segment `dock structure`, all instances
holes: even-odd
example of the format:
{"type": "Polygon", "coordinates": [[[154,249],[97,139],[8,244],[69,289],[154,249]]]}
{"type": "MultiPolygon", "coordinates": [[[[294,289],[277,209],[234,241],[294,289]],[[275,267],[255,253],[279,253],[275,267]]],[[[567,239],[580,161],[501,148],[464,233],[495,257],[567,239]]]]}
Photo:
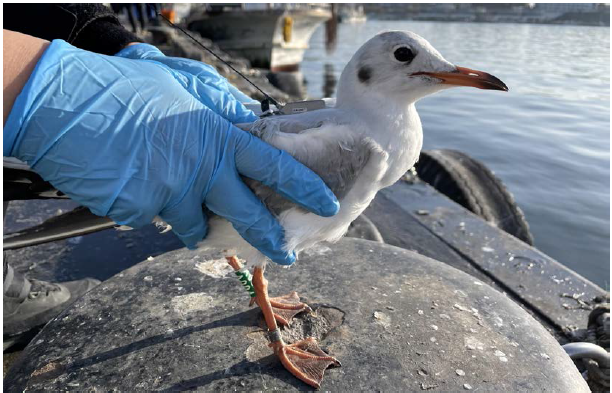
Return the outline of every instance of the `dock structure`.
{"type": "MultiPolygon", "coordinates": [[[[450,390],[477,389],[506,391],[533,390],[545,386],[554,391],[588,392],[588,387],[567,355],[545,328],[506,296],[466,273],[411,251],[370,241],[347,238],[334,245],[314,248],[291,269],[271,268],[267,272],[273,294],[297,290],[315,311],[301,314],[281,333],[287,343],[313,336],[342,362],[342,367],[327,369],[322,387],[326,390],[418,390],[427,389],[450,390]]],[[[267,345],[263,319],[258,308],[248,308],[248,299],[220,250],[192,252],[182,249],[143,262],[106,281],[52,321],[33,341],[5,378],[5,385],[20,390],[74,389],[167,390],[198,389],[208,391],[281,389],[302,390],[308,387],[284,370],[267,345]]]]}
{"type": "MultiPolygon", "coordinates": [[[[576,301],[562,295],[580,291],[585,302],[606,292],[528,245],[489,224],[420,181],[402,181],[380,193],[365,214],[369,216],[350,235],[372,240],[346,238],[336,244],[324,244],[302,254],[296,266],[285,270],[271,265],[267,272],[272,295],[297,290],[315,312],[300,314],[282,334],[288,343],[312,335],[342,362],[342,369],[328,369],[322,389],[344,390],[352,388],[391,390],[401,385],[408,390],[434,389],[449,390],[474,388],[510,391],[548,386],[557,391],[588,391],[585,382],[559,343],[565,325],[585,325],[590,310],[571,304],[576,301]]],[[[307,388],[283,369],[267,346],[263,320],[259,308],[248,308],[248,297],[220,251],[192,251],[181,249],[156,255],[108,279],[48,324],[27,348],[5,378],[5,386],[34,390],[74,388],[169,390],[192,389],[214,390],[239,389],[302,389],[307,388]]],[[[84,237],[78,248],[89,255],[91,264],[104,263],[90,242],[97,236],[117,237],[107,231],[84,237]]],[[[150,242],[165,236],[151,232],[150,242]]],[[[29,257],[45,244],[29,248],[29,257]]],[[[113,255],[121,252],[106,248],[106,252],[113,255]]],[[[15,249],[12,261],[21,254],[15,249]]]]}

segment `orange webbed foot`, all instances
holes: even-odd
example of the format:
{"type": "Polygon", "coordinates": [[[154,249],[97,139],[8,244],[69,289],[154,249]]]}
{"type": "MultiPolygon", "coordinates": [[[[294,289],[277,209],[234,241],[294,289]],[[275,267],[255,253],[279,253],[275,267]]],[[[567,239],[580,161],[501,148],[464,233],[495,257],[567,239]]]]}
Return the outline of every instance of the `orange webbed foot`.
{"type": "Polygon", "coordinates": [[[283,326],[289,325],[294,316],[304,311],[311,312],[313,310],[306,304],[301,302],[297,292],[294,291],[286,295],[269,299],[276,321],[283,326]]]}
{"type": "MultiPolygon", "coordinates": [[[[255,301],[260,306],[268,329],[268,334],[272,347],[286,369],[299,379],[315,388],[319,388],[325,371],[330,365],[340,366],[340,361],[322,351],[315,339],[311,337],[289,345],[283,342],[278,325],[288,325],[294,316],[303,311],[312,311],[309,306],[301,302],[297,293],[293,292],[284,296],[269,299],[268,292],[268,283],[263,274],[263,267],[255,266],[251,287],[247,273],[243,274],[243,284],[252,295],[251,306],[255,301]]],[[[243,268],[237,258],[235,256],[226,258],[235,271],[242,272],[243,268]]]]}
{"type": "Polygon", "coordinates": [[[341,366],[340,362],[332,356],[329,355],[322,350],[314,338],[311,337],[292,344],[286,344],[281,341],[274,342],[270,344],[286,369],[296,377],[314,388],[318,389],[323,378],[325,370],[331,366],[341,366]]]}

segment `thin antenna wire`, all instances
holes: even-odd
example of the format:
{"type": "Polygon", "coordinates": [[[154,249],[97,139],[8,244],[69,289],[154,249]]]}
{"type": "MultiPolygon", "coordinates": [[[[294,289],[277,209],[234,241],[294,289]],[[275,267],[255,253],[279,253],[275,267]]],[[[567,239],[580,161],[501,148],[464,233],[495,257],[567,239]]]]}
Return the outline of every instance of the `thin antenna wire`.
{"type": "Polygon", "coordinates": [[[151,7],[157,15],[162,17],[165,21],[175,28],[182,32],[190,38],[196,43],[211,54],[224,63],[230,68],[243,78],[260,92],[273,104],[279,109],[283,107],[277,101],[267,94],[245,76],[236,69],[234,67],[201,43],[186,31],[177,25],[172,22],[162,14],[156,11],[151,7]]]}

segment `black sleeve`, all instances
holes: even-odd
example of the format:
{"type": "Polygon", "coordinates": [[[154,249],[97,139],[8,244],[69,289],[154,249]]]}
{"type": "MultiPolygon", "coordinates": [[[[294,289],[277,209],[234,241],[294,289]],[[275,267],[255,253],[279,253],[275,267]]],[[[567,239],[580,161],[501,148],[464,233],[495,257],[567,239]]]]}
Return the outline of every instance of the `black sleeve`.
{"type": "Polygon", "coordinates": [[[123,27],[111,9],[101,4],[3,4],[4,19],[2,28],[23,33],[47,40],[62,39],[77,47],[94,52],[110,55],[114,55],[131,42],[143,42],[140,38],[123,27]]]}

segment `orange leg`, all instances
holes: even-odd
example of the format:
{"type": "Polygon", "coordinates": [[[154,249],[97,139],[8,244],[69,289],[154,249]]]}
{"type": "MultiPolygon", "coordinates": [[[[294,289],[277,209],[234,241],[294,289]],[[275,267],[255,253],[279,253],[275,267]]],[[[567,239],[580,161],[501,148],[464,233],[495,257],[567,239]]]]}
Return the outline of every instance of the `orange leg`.
{"type": "MultiPolygon", "coordinates": [[[[253,286],[256,294],[255,300],[263,312],[268,330],[268,336],[271,342],[271,346],[285,368],[296,377],[311,386],[318,389],[322,380],[324,372],[330,365],[340,366],[340,364],[335,358],[328,355],[320,349],[314,338],[310,338],[288,345],[283,342],[277,323],[277,317],[274,313],[271,300],[268,296],[267,281],[263,274],[263,268],[259,267],[255,267],[253,277],[253,286]]],[[[236,260],[231,262],[228,257],[228,261],[234,268],[236,260]]],[[[294,292],[288,296],[293,296],[297,297],[297,294],[294,292]]],[[[281,299],[280,304],[285,305],[281,299]]]]}
{"type": "MultiPolygon", "coordinates": [[[[288,326],[295,315],[296,315],[304,311],[310,312],[313,310],[306,304],[301,302],[297,292],[294,291],[286,295],[272,298],[269,298],[269,303],[271,304],[273,313],[276,320],[281,326],[288,326]]],[[[238,271],[242,269],[242,265],[238,259],[234,256],[225,258],[235,271],[238,271]]],[[[253,296],[249,305],[251,305],[258,300],[253,296]]]]}

